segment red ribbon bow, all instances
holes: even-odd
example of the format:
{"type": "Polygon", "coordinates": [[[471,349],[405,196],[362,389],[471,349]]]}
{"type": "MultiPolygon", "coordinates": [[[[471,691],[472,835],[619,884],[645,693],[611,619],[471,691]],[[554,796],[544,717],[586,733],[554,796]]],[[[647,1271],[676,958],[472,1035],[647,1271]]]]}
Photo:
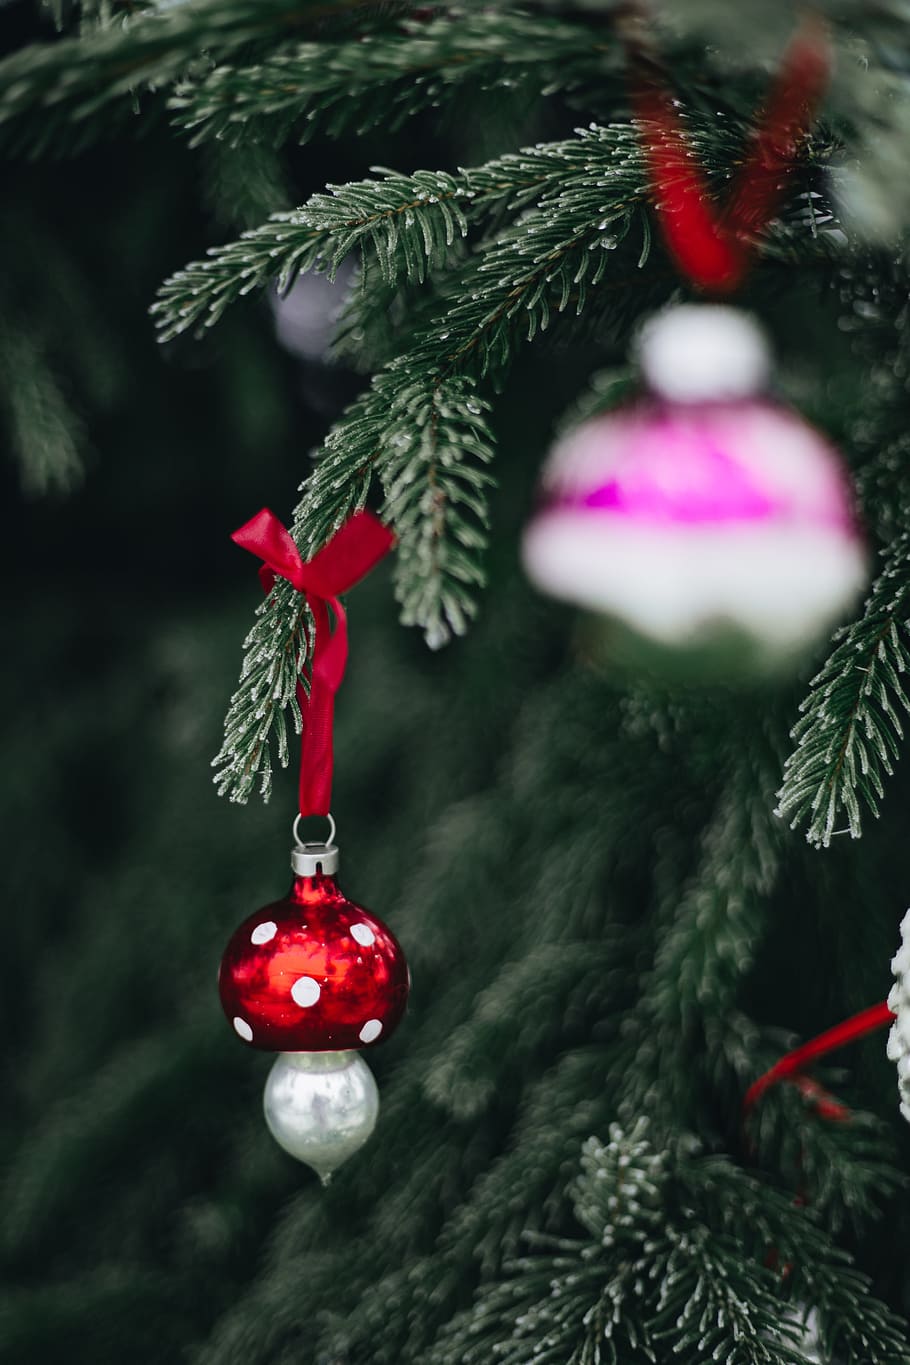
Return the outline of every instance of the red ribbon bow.
{"type": "Polygon", "coordinates": [[[330,804],[333,764],[333,725],[334,699],[344,674],[348,653],[347,618],[339,597],[362,579],[395,543],[392,533],[369,511],[356,512],[311,560],[304,562],[288,530],[270,510],[265,507],[230,537],[233,541],[265,561],[258,572],[266,594],[272,590],[276,576],[284,578],[304,596],[316,623],[308,654],[308,690],[298,681],[297,696],[303,718],[299,791],[300,815],[327,815],[330,804]],[[330,608],[336,621],[334,632],[330,623],[330,608]]]}
{"type": "Polygon", "coordinates": [[[644,69],[641,43],[631,43],[639,72],[633,88],[633,103],[644,124],[643,137],[665,241],[678,266],[695,284],[718,293],[731,292],[747,271],[751,247],[748,239],[768,225],[792,167],[795,150],[812,123],[814,111],[827,82],[831,64],[830,47],[823,22],[813,17],[806,21],[790,43],[756,133],[723,213],[718,216],[711,203],[706,179],[686,139],[680,116],[669,89],[659,83],[652,68],[644,69]]]}

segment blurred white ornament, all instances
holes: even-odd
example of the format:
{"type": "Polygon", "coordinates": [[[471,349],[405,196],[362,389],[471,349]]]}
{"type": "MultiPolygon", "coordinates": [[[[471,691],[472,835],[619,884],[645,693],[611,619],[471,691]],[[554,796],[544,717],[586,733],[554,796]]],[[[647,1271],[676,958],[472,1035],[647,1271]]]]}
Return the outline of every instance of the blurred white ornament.
{"type": "Polygon", "coordinates": [[[789,1334],[786,1338],[786,1345],[794,1345],[806,1365],[835,1365],[831,1358],[823,1355],[819,1332],[817,1312],[814,1308],[807,1308],[803,1305],[796,1304],[784,1310],[783,1316],[788,1328],[795,1329],[799,1336],[794,1344],[789,1334]]]}
{"type": "Polygon", "coordinates": [[[267,1125],[275,1140],[292,1156],[310,1166],[327,1186],[333,1172],[365,1143],[375,1128],[379,1106],[378,1090],[371,1071],[357,1051],[297,1052],[279,1054],[269,1074],[264,1091],[264,1112],[267,1125]]]}
{"type": "Polygon", "coordinates": [[[799,1344],[799,1349],[807,1362],[813,1362],[817,1365],[829,1365],[821,1353],[821,1344],[818,1329],[817,1315],[815,1310],[811,1309],[805,1317],[801,1315],[795,1315],[796,1320],[802,1330],[803,1334],[799,1344]]]}
{"type": "Polygon", "coordinates": [[[896,979],[888,997],[887,1005],[897,1017],[889,1032],[887,1044],[887,1057],[897,1065],[901,1114],[910,1123],[910,910],[905,915],[900,926],[902,939],[901,945],[892,960],[891,967],[896,979]]]}
{"type": "Polygon", "coordinates": [[[641,366],[650,390],[644,397],[581,424],[558,442],[545,465],[541,505],[524,535],[523,557],[530,579],[545,592],[612,617],[645,639],[670,647],[709,643],[732,632],[768,662],[791,656],[829,627],[854,599],[866,578],[866,553],[852,513],[850,487],[839,456],[810,425],[762,393],[771,365],[762,333],[750,317],[721,305],[685,305],[650,318],[640,334],[641,366]]]}
{"type": "Polygon", "coordinates": [[[276,335],[281,345],[292,354],[305,361],[326,361],[336,325],[342,310],[354,267],[343,261],[333,280],[323,273],[303,272],[285,294],[272,293],[271,299],[276,335]]]}

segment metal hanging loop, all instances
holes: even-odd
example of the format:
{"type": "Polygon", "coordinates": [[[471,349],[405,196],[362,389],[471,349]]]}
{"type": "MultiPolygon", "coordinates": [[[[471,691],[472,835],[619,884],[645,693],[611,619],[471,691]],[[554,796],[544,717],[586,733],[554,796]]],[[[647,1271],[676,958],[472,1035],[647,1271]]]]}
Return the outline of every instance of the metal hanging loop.
{"type": "MultiPolygon", "coordinates": [[[[329,847],[334,846],[336,831],[336,824],[330,812],[325,814],[330,826],[328,838],[325,842],[325,847],[329,847]]],[[[296,845],[301,847],[308,846],[300,837],[298,827],[300,822],[304,817],[298,813],[292,825],[292,834],[296,845]]]]}

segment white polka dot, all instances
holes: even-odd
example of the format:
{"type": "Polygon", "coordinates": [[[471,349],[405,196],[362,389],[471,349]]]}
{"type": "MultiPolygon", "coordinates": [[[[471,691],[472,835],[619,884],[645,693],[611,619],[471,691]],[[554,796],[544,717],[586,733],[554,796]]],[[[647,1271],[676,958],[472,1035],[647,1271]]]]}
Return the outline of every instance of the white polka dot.
{"type": "Polygon", "coordinates": [[[298,979],[291,988],[291,995],[296,1004],[304,1008],[314,1005],[320,997],[321,989],[318,983],[312,978],[305,976],[298,979]]]}
{"type": "Polygon", "coordinates": [[[357,942],[363,946],[369,946],[373,944],[375,940],[375,935],[368,925],[361,923],[357,923],[351,926],[351,934],[357,942]]]}
{"type": "Polygon", "coordinates": [[[233,1018],[233,1026],[237,1034],[245,1041],[250,1042],[253,1036],[253,1030],[245,1020],[238,1016],[233,1018]]]}
{"type": "Polygon", "coordinates": [[[255,944],[263,944],[268,942],[274,937],[277,932],[277,924],[272,921],[266,921],[261,923],[254,928],[251,934],[251,942],[255,944]]]}
{"type": "Polygon", "coordinates": [[[377,1019],[370,1019],[364,1024],[359,1033],[359,1038],[365,1043],[369,1043],[378,1038],[382,1031],[382,1023],[377,1019]]]}

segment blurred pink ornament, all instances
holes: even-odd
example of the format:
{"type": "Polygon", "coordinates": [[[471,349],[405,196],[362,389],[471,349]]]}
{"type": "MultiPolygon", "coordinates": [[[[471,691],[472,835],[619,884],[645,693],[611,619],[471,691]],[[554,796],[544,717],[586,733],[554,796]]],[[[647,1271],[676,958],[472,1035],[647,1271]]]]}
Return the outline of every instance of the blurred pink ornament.
{"type": "Polygon", "coordinates": [[[731,630],[751,640],[765,659],[788,656],[812,641],[847,609],[866,580],[866,552],[852,512],[851,488],[838,453],[810,426],[791,411],[762,395],[770,364],[762,334],[747,315],[719,305],[685,305],[655,316],[642,330],[641,362],[650,393],[637,401],[582,423],[557,443],[545,465],[541,505],[525,533],[523,559],[532,582],[551,595],[614,617],[652,641],[671,646],[706,642],[731,630]]]}

